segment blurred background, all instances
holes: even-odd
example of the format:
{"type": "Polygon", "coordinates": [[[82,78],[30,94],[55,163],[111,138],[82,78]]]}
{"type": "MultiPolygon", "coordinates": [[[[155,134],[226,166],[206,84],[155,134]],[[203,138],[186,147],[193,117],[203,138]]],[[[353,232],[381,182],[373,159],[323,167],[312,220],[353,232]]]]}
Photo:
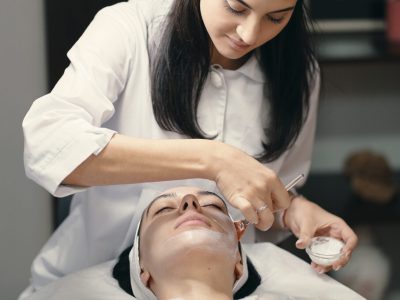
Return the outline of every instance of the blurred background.
{"type": "MultiPolygon", "coordinates": [[[[354,254],[351,265],[333,276],[355,289],[369,299],[400,299],[400,200],[399,196],[400,176],[400,61],[400,15],[399,0],[334,0],[328,1],[310,0],[312,18],[316,23],[314,37],[323,78],[317,135],[310,177],[301,192],[325,208],[341,216],[355,228],[360,237],[360,246],[354,254]]],[[[68,63],[66,53],[82,32],[99,9],[120,1],[92,0],[81,1],[31,0],[1,0],[0,5],[0,176],[0,269],[3,273],[0,277],[0,299],[14,299],[29,284],[29,270],[31,262],[49,236],[68,211],[68,199],[53,199],[48,193],[25,177],[23,166],[23,141],[21,122],[33,100],[48,92],[59,78],[68,63]]],[[[293,249],[294,240],[290,239],[281,246],[305,259],[304,253],[293,249]]]]}

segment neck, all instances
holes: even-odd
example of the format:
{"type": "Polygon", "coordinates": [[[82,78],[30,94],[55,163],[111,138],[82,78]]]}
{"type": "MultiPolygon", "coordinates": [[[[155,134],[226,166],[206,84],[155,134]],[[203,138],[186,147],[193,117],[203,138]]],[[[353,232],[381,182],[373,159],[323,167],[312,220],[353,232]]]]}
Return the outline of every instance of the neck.
{"type": "Polygon", "coordinates": [[[170,286],[163,286],[157,294],[157,299],[164,300],[202,300],[206,299],[221,300],[233,300],[232,288],[228,291],[209,286],[209,284],[195,280],[186,279],[184,280],[179,280],[179,282],[170,282],[170,286]]]}
{"type": "Polygon", "coordinates": [[[186,268],[190,262],[181,263],[181,267],[172,270],[168,270],[160,280],[155,279],[150,284],[158,299],[163,300],[196,300],[198,299],[233,300],[233,294],[232,289],[234,281],[233,270],[235,266],[231,266],[211,260],[205,263],[198,264],[192,260],[191,264],[191,268],[186,268]]]}
{"type": "Polygon", "coordinates": [[[217,64],[221,66],[225,69],[232,70],[236,70],[240,68],[247,61],[251,55],[251,54],[246,55],[238,59],[230,59],[223,56],[214,48],[213,48],[211,56],[211,63],[213,64],[217,64]]]}

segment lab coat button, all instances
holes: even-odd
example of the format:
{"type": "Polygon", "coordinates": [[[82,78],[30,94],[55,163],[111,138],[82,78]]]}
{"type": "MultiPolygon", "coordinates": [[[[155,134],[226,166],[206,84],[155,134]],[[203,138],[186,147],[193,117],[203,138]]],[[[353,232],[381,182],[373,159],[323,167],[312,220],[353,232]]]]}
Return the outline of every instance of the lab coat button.
{"type": "Polygon", "coordinates": [[[218,88],[222,87],[223,83],[221,76],[216,72],[211,72],[211,81],[213,85],[217,88],[218,88]]]}

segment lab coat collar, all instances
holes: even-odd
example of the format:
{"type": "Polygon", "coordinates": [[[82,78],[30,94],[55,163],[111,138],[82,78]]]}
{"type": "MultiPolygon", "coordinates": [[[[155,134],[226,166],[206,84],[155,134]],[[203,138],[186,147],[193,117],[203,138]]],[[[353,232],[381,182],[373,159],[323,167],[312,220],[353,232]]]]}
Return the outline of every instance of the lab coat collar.
{"type": "Polygon", "coordinates": [[[246,63],[241,66],[237,71],[241,73],[250,79],[256,82],[260,83],[264,83],[266,82],[264,73],[262,72],[260,64],[256,53],[253,53],[250,58],[246,61],[246,63]]]}
{"type": "MultiPolygon", "coordinates": [[[[239,68],[235,70],[229,70],[225,69],[225,71],[235,72],[239,72],[240,73],[246,77],[256,82],[260,83],[264,83],[266,82],[265,77],[261,69],[258,59],[257,54],[253,53],[249,59],[239,68]]],[[[217,64],[213,64],[211,68],[219,68],[223,69],[222,65],[217,64]]]]}

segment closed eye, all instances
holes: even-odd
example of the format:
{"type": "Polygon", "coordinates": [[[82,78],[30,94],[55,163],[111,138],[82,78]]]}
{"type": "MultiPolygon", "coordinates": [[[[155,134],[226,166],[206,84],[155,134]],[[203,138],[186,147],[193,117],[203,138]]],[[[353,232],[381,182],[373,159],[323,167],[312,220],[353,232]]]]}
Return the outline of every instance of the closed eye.
{"type": "Polygon", "coordinates": [[[247,9],[243,9],[241,10],[236,9],[229,4],[228,0],[225,0],[225,8],[231,13],[235,15],[239,15],[239,16],[244,14],[246,10],[247,9]]]}
{"type": "Polygon", "coordinates": [[[268,20],[275,24],[278,24],[282,22],[284,18],[285,17],[276,18],[270,15],[267,15],[268,20]]]}
{"type": "Polygon", "coordinates": [[[168,212],[174,209],[173,207],[162,207],[162,208],[156,211],[154,215],[157,215],[168,212]]]}
{"type": "Polygon", "coordinates": [[[210,203],[210,204],[203,205],[203,207],[212,207],[224,212],[224,209],[220,206],[219,205],[210,203]]]}

